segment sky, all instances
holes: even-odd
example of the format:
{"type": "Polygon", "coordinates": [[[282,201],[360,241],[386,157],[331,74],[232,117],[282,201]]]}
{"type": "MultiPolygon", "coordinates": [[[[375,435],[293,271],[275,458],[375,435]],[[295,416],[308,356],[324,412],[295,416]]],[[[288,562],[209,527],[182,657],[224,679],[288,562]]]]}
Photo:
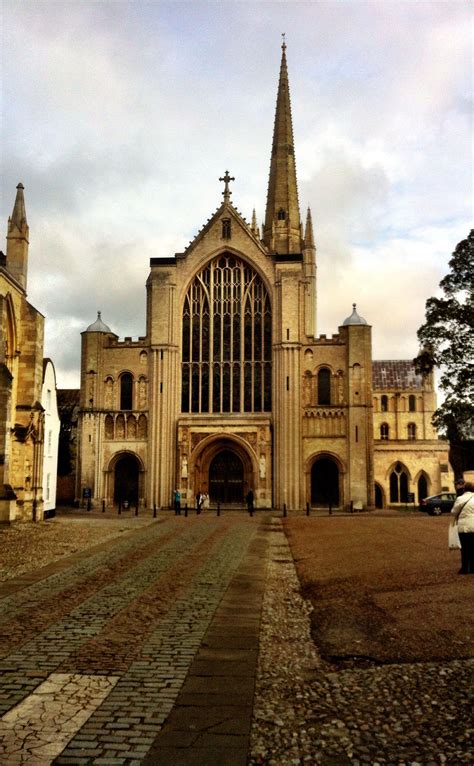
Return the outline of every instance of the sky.
{"type": "Polygon", "coordinates": [[[264,219],[282,32],[286,37],[300,207],[304,221],[307,206],[311,206],[317,249],[318,285],[317,332],[332,335],[352,310],[352,302],[372,327],[374,359],[412,358],[418,352],[416,330],[423,323],[426,299],[436,293],[456,244],[467,236],[472,225],[473,200],[472,105],[472,11],[470,3],[409,1],[251,2],[210,2],[1,0],[1,89],[0,220],[3,244],[18,182],[23,182],[30,233],[28,300],[46,316],[45,355],[53,359],[59,388],[79,387],[80,334],[102,311],[102,318],[119,337],[145,335],[145,285],[151,257],[168,257],[182,251],[223,200],[220,178],[227,168],[234,177],[232,202],[249,222],[255,207],[258,221],[264,219]]]}

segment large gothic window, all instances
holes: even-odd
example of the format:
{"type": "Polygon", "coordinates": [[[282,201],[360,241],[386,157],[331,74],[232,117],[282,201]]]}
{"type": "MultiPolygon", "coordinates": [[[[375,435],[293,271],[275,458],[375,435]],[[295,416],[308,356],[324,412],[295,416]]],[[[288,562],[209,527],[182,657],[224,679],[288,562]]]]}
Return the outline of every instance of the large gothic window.
{"type": "Polygon", "coordinates": [[[262,412],[271,411],[271,311],[269,295],[259,275],[249,266],[232,254],[224,254],[212,261],[195,277],[186,294],[183,310],[182,339],[182,411],[199,413],[262,412]]]}

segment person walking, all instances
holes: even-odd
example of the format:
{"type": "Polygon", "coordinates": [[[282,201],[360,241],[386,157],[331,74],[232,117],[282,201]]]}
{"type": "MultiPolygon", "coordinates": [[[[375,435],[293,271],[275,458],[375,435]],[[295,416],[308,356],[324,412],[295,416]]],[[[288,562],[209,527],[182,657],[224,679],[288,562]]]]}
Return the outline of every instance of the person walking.
{"type": "Polygon", "coordinates": [[[181,496],[180,492],[176,489],[175,488],[174,495],[174,507],[175,513],[176,515],[180,515],[181,502],[181,496]]]}
{"type": "Polygon", "coordinates": [[[463,493],[458,496],[451,511],[453,518],[453,523],[457,524],[461,548],[461,568],[458,574],[474,574],[474,483],[468,482],[464,482],[463,493]]]}

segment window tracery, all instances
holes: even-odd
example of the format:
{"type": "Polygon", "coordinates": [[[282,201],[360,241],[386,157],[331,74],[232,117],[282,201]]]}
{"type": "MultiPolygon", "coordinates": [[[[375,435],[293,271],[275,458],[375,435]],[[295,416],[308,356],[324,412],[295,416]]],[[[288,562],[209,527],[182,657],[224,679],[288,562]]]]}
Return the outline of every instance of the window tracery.
{"type": "Polygon", "coordinates": [[[198,413],[262,412],[271,410],[271,348],[272,342],[270,298],[262,280],[255,270],[234,255],[227,253],[218,257],[197,274],[189,288],[184,301],[182,327],[182,411],[198,413]]]}

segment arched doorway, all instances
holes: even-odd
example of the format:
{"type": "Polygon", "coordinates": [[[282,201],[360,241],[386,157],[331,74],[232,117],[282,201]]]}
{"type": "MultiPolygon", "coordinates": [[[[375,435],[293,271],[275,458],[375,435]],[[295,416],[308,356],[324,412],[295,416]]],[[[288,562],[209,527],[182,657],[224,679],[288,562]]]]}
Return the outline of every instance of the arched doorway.
{"type": "Polygon", "coordinates": [[[375,507],[378,509],[382,509],[384,506],[384,498],[383,491],[380,485],[376,483],[375,484],[375,507]]]}
{"type": "Polygon", "coordinates": [[[233,450],[225,449],[217,453],[212,460],[209,467],[209,494],[211,503],[230,504],[242,504],[244,499],[244,467],[241,459],[233,450]]]}
{"type": "Polygon", "coordinates": [[[426,475],[422,473],[418,480],[418,503],[425,499],[428,495],[428,484],[426,475]]]}
{"type": "Polygon", "coordinates": [[[114,477],[114,502],[117,503],[127,501],[133,506],[137,503],[139,495],[139,464],[137,458],[129,453],[119,458],[115,464],[114,477]]]}
{"type": "Polygon", "coordinates": [[[314,506],[330,506],[335,507],[339,506],[340,501],[339,480],[339,469],[335,461],[330,458],[323,457],[316,460],[313,464],[311,470],[311,504],[314,506]]]}

